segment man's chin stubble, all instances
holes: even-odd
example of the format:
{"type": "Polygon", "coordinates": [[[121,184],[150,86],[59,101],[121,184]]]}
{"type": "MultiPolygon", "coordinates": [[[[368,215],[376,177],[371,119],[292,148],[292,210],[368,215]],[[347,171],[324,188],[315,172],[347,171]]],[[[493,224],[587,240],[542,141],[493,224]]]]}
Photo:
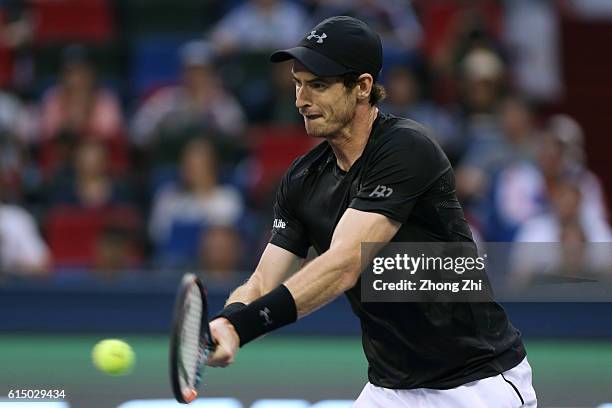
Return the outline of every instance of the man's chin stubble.
{"type": "Polygon", "coordinates": [[[325,138],[329,135],[319,130],[318,132],[316,129],[308,129],[308,125],[307,127],[305,123],[305,129],[307,134],[312,137],[317,138],[325,138]]]}

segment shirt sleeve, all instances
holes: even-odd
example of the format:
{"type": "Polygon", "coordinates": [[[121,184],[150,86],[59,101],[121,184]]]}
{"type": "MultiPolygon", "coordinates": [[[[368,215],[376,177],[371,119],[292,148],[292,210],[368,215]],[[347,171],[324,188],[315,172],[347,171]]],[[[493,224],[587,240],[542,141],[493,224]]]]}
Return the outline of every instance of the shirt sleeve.
{"type": "Polygon", "coordinates": [[[290,169],[283,178],[277,191],[274,207],[274,218],[271,238],[269,242],[285,249],[302,258],[306,258],[308,249],[310,245],[307,238],[305,226],[299,219],[297,215],[297,208],[295,203],[299,202],[299,192],[295,185],[299,183],[291,183],[290,176],[290,169]]]}
{"type": "Polygon", "coordinates": [[[380,141],[365,165],[358,192],[351,202],[350,207],[358,210],[379,213],[402,223],[406,221],[419,197],[443,174],[450,168],[450,164],[441,148],[431,139],[419,131],[408,129],[398,129],[380,141]]]}

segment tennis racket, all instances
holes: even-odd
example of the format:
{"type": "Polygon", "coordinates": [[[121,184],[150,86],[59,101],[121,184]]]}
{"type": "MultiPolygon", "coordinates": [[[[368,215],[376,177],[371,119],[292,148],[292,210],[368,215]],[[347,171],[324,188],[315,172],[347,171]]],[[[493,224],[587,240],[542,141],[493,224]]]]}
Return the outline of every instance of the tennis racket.
{"type": "Polygon", "coordinates": [[[174,320],[170,342],[170,375],[174,396],[178,402],[187,404],[193,401],[198,395],[198,388],[202,380],[203,372],[209,356],[215,349],[215,345],[211,336],[208,321],[207,294],[203,282],[195,275],[190,273],[184,275],[178,291],[174,313],[174,320]]]}

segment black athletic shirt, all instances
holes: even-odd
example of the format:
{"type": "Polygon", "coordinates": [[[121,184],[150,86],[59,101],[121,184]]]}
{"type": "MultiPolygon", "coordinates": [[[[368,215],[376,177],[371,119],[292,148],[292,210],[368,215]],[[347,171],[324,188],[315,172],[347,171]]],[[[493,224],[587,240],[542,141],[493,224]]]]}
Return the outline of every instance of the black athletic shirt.
{"type": "MultiPolygon", "coordinates": [[[[472,236],[455,193],[454,176],[449,162],[442,150],[427,134],[426,129],[414,121],[379,113],[362,156],[345,173],[337,165],[335,156],[328,142],[323,142],[293,163],[286,173],[279,187],[274,208],[275,220],[270,242],[304,258],[310,245],[320,254],[329,248],[335,227],[347,208],[379,213],[402,224],[392,242],[472,241],[472,236]]],[[[496,303],[362,303],[359,282],[345,294],[361,323],[363,348],[369,364],[368,376],[371,384],[396,389],[426,388],[441,389],[453,388],[471,381],[496,375],[517,365],[526,355],[519,332],[511,325],[502,307],[496,303]]]]}

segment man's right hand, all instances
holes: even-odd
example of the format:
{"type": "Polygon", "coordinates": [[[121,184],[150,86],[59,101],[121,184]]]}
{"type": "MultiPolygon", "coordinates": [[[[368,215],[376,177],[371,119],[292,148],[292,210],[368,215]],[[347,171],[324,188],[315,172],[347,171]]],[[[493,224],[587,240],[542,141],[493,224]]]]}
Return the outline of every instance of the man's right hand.
{"type": "Polygon", "coordinates": [[[220,317],[210,322],[210,329],[213,340],[216,344],[216,348],[214,352],[209,358],[207,365],[215,367],[225,367],[234,362],[238,350],[240,345],[240,339],[234,327],[226,318],[220,317]]]}

